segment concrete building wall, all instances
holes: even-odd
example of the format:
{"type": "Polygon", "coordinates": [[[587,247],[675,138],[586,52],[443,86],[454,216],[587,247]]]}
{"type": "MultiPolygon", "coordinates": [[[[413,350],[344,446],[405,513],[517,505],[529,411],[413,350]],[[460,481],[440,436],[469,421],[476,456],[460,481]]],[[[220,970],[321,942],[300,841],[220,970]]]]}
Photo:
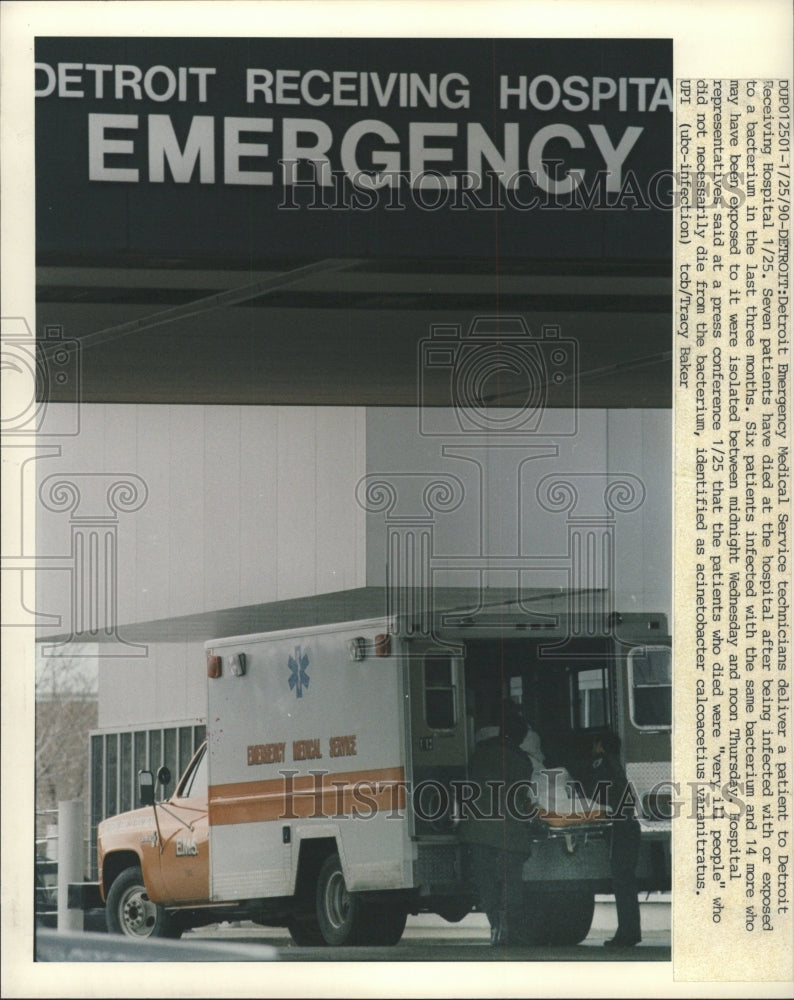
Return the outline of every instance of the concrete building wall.
{"type": "MultiPolygon", "coordinates": [[[[79,612],[73,588],[79,579],[73,534],[114,534],[117,547],[111,570],[102,551],[99,570],[85,568],[83,575],[115,588],[117,633],[124,640],[126,624],[352,589],[365,585],[364,513],[353,501],[353,489],[365,470],[364,410],[353,408],[291,408],[115,405],[81,405],[79,434],[57,438],[62,454],[36,460],[36,526],[37,552],[42,569],[37,573],[36,608],[60,620],[40,631],[40,636],[70,633],[73,617],[92,614],[83,606],[79,612]],[[109,491],[119,482],[131,482],[129,497],[109,500],[109,491]]],[[[206,681],[202,635],[198,641],[144,642],[128,649],[99,644],[99,727],[142,725],[173,719],[205,719],[206,681]]],[[[100,627],[110,623],[109,601],[96,594],[100,627]]],[[[62,425],[67,427],[74,414],[58,406],[62,425]]]]}
{"type": "Polygon", "coordinates": [[[100,692],[98,720],[99,728],[119,726],[139,726],[143,728],[160,721],[189,720],[199,723],[206,721],[206,665],[203,641],[192,642],[150,643],[145,656],[130,658],[118,657],[99,659],[100,692]]]}
{"type": "Polygon", "coordinates": [[[60,438],[61,455],[38,460],[37,554],[62,566],[39,572],[37,609],[61,616],[62,624],[49,629],[50,635],[67,629],[72,611],[71,533],[101,520],[116,525],[118,586],[116,620],[120,625],[359,587],[364,584],[364,513],[352,500],[352,492],[365,467],[365,412],[359,408],[145,406],[144,405],[81,405],[79,435],[60,438]],[[107,495],[113,483],[127,481],[132,474],[139,509],[113,509],[107,495]],[[75,509],[74,490],[59,490],[59,483],[73,483],[81,498],[75,509]]]}
{"type": "MultiPolygon", "coordinates": [[[[520,575],[523,587],[575,587],[589,582],[572,577],[569,554],[569,528],[587,524],[614,531],[615,601],[619,609],[672,612],[672,474],[671,413],[667,410],[617,410],[553,411],[551,424],[565,433],[537,437],[506,433],[492,435],[484,448],[478,435],[427,434],[413,410],[383,408],[367,410],[367,472],[373,481],[391,482],[398,494],[390,511],[375,510],[367,515],[367,578],[372,584],[385,576],[387,524],[428,514],[422,502],[421,488],[424,483],[447,480],[460,491],[461,501],[452,509],[433,512],[433,561],[441,567],[432,575],[436,586],[477,586],[479,578],[488,587],[514,587],[517,574],[500,569],[501,557],[524,556],[529,569],[520,575]],[[570,497],[551,493],[556,483],[570,486],[570,497]],[[493,567],[478,578],[472,567],[484,564],[493,567]],[[459,557],[460,570],[447,569],[451,556],[459,557]]],[[[437,414],[434,426],[455,428],[451,410],[447,419],[437,414]]]]}

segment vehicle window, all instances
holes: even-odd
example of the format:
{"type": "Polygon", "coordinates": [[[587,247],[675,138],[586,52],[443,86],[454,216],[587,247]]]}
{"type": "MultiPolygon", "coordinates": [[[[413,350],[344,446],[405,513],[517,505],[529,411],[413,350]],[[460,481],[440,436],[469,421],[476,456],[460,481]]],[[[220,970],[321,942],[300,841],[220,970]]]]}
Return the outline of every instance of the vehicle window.
{"type": "Polygon", "coordinates": [[[425,721],[430,729],[453,729],[456,723],[455,710],[455,693],[453,663],[450,657],[427,656],[424,663],[425,679],[425,721]]]}
{"type": "Polygon", "coordinates": [[[637,728],[644,729],[670,728],[672,720],[672,661],[670,648],[665,646],[646,646],[632,649],[628,657],[629,688],[631,721],[637,728]]]}
{"type": "Polygon", "coordinates": [[[609,706],[608,672],[605,667],[574,670],[571,675],[571,696],[572,728],[577,729],[605,728],[610,724],[609,706]]]}
{"type": "Polygon", "coordinates": [[[177,758],[177,730],[174,728],[168,728],[163,731],[163,762],[170,771],[171,780],[163,786],[163,794],[164,798],[169,798],[173,793],[175,789],[175,783],[178,779],[180,774],[179,766],[177,758]]]}
{"type": "Polygon", "coordinates": [[[521,675],[516,676],[511,676],[509,680],[509,697],[512,702],[521,708],[523,701],[524,679],[521,675]]]}
{"type": "Polygon", "coordinates": [[[207,771],[207,753],[205,748],[181,784],[178,795],[179,798],[195,797],[206,795],[208,790],[207,771]]]}

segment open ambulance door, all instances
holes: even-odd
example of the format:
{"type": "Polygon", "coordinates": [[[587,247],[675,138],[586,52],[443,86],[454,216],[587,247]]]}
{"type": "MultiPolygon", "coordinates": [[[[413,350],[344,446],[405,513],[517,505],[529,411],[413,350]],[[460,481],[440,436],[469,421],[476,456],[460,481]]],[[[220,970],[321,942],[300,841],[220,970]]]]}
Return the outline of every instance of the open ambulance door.
{"type": "Polygon", "coordinates": [[[413,807],[414,836],[429,836],[453,833],[455,824],[455,802],[451,782],[465,778],[469,747],[469,727],[466,714],[463,657],[453,649],[445,649],[419,639],[408,642],[409,655],[406,660],[408,703],[408,753],[414,790],[413,807]]]}

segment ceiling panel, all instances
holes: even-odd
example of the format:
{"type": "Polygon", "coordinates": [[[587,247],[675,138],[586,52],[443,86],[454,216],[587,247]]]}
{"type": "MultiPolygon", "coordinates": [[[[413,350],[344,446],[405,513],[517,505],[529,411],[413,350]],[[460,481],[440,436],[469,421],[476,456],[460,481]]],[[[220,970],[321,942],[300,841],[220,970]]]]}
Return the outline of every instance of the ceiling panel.
{"type": "MultiPolygon", "coordinates": [[[[82,376],[80,398],[87,402],[198,403],[269,405],[451,405],[449,384],[437,378],[420,393],[420,366],[427,363],[426,344],[437,326],[458,327],[460,345],[476,317],[520,315],[540,345],[546,323],[559,327],[559,337],[576,341],[579,372],[571,372],[562,386],[545,385],[546,405],[597,407],[669,407],[671,403],[671,284],[669,270],[633,262],[573,262],[514,261],[502,272],[496,261],[421,261],[275,261],[260,269],[186,268],[173,261],[149,261],[139,267],[93,267],[51,261],[38,267],[37,326],[39,333],[60,331],[64,340],[76,342],[82,376]]],[[[526,372],[512,377],[507,363],[488,384],[485,403],[512,406],[525,387],[526,372]]],[[[52,401],[68,401],[70,389],[53,384],[43,389],[52,401]]],[[[494,342],[494,359],[501,349],[498,336],[494,342]]]]}

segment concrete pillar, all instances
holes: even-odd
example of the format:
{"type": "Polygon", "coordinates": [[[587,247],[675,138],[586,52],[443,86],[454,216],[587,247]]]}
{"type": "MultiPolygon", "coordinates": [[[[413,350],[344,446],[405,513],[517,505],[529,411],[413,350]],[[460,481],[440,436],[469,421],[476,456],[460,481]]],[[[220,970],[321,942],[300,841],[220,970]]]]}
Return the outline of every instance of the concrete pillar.
{"type": "Polygon", "coordinates": [[[68,909],[68,887],[70,883],[82,882],[84,877],[83,852],[83,805],[81,800],[59,801],[58,814],[58,910],[57,928],[59,932],[82,931],[84,927],[82,911],[68,909]]]}

